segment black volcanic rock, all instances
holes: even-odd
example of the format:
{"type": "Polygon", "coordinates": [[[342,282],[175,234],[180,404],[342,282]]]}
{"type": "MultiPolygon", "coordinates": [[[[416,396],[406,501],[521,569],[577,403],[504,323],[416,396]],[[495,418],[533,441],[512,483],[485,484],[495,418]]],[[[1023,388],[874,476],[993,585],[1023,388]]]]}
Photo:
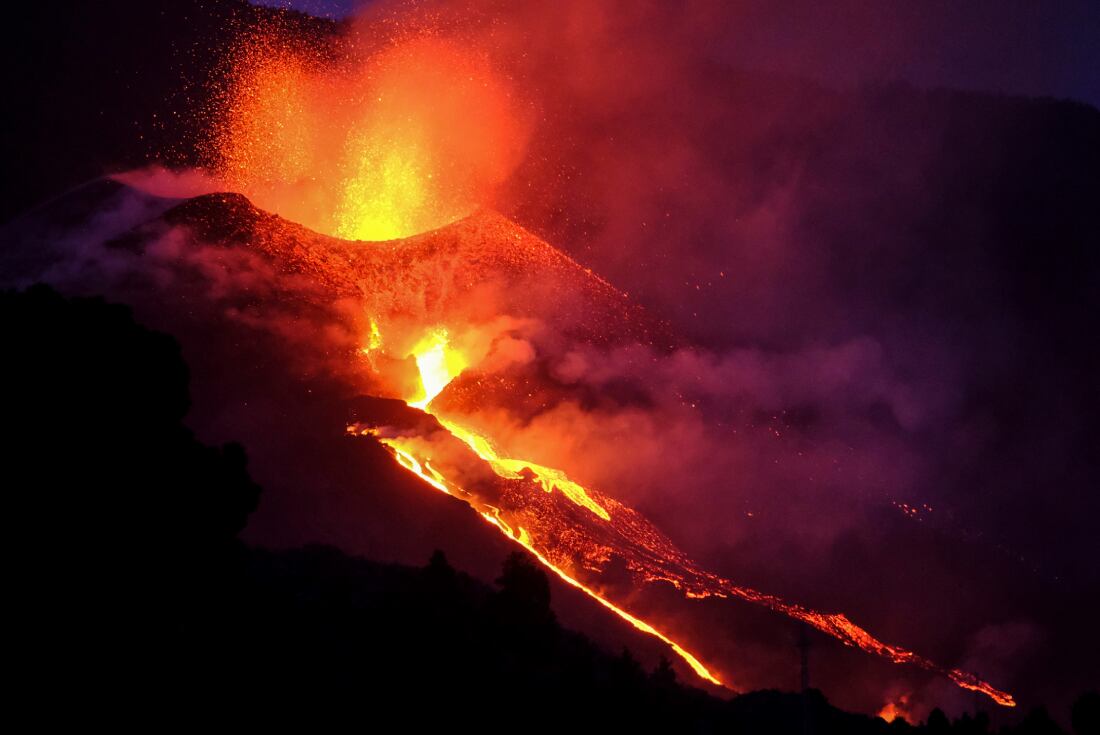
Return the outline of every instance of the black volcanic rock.
{"type": "Polygon", "coordinates": [[[423,434],[427,434],[440,429],[438,421],[430,415],[417,409],[411,408],[404,400],[367,396],[360,396],[346,401],[348,423],[361,423],[365,426],[379,427],[384,426],[410,430],[423,434]]]}

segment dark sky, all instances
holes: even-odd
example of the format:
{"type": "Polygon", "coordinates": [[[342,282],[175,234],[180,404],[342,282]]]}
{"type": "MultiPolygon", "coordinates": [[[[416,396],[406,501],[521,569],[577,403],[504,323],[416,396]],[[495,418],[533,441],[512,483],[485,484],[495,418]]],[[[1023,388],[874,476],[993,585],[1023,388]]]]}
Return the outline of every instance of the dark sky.
{"type": "MultiPolygon", "coordinates": [[[[804,0],[739,0],[741,22],[729,31],[729,45],[716,53],[740,65],[782,71],[843,85],[865,81],[904,80],[918,85],[1076,99],[1100,107],[1100,3],[1084,0],[1041,3],[1028,0],[979,0],[964,3],[936,0],[919,2],[842,0],[826,4],[804,0]]],[[[265,4],[292,7],[318,15],[338,17],[351,13],[363,0],[260,0],[265,4]]]]}

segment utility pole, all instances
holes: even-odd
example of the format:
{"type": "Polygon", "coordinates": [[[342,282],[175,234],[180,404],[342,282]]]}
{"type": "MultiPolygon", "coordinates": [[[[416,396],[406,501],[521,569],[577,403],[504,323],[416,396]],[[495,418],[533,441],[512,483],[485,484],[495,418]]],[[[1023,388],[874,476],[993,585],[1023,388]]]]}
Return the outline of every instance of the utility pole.
{"type": "Polygon", "coordinates": [[[809,639],[806,625],[802,622],[799,626],[796,644],[800,654],[800,682],[801,692],[806,693],[810,687],[809,658],[809,650],[811,645],[809,639]]]}
{"type": "Polygon", "coordinates": [[[810,642],[808,632],[808,628],[805,623],[799,623],[796,638],[796,647],[799,651],[800,661],[800,683],[801,691],[802,729],[803,735],[814,735],[813,721],[808,694],[810,686],[809,657],[810,642]]]}
{"type": "MultiPolygon", "coordinates": [[[[975,689],[972,693],[974,702],[974,716],[976,721],[982,710],[983,702],[981,693],[975,689]]],[[[974,676],[979,676],[976,672],[974,676]]]]}

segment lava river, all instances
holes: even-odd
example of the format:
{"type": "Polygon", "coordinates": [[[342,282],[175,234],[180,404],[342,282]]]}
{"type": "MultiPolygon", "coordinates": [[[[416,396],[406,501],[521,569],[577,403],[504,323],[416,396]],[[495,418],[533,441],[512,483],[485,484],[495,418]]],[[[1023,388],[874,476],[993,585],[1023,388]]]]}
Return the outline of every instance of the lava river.
{"type": "MultiPolygon", "coordinates": [[[[943,667],[909,650],[881,642],[842,613],[822,613],[734,583],[699,567],[643,516],[607,495],[572,481],[564,471],[507,455],[488,437],[433,409],[433,400],[467,365],[466,358],[450,346],[446,329],[430,331],[411,351],[421,380],[415,394],[407,398],[408,405],[435,417],[437,421],[425,434],[422,423],[412,430],[354,422],[347,427],[349,434],[374,436],[393,451],[396,461],[433,488],[463,500],[510,539],[525,548],[565,582],[580,589],[638,629],[667,643],[699,676],[715,684],[723,684],[698,658],[648,623],[629,613],[577,579],[576,568],[599,574],[601,566],[613,556],[623,560],[638,583],[667,582],[689,598],[737,598],[770,608],[811,626],[849,645],[898,663],[912,664],[945,676],[961,687],[985,694],[1002,706],[1015,706],[1013,697],[965,671],[943,667]],[[487,482],[459,465],[478,460],[491,470],[494,482],[487,482]],[[462,453],[455,452],[456,441],[470,451],[462,453]],[[464,480],[473,475],[473,484],[464,480]]],[[[367,354],[384,349],[384,337],[372,320],[371,344],[363,350],[367,354]]]]}

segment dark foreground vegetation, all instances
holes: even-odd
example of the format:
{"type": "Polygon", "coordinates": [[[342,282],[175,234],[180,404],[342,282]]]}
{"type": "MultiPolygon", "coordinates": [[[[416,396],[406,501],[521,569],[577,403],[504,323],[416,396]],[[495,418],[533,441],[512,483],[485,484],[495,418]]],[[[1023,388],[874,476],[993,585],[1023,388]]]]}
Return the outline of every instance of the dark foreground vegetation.
{"type": "MultiPolygon", "coordinates": [[[[255,724],[304,717],[314,727],[333,722],[368,728],[420,731],[429,727],[474,727],[481,731],[597,730],[687,732],[878,733],[907,731],[911,726],[838,711],[818,693],[753,692],[725,701],[679,683],[667,661],[646,672],[627,650],[614,656],[554,621],[547,578],[523,553],[509,556],[493,589],[452,568],[439,551],[421,568],[371,562],[324,546],[275,552],[247,547],[236,539],[262,494],[250,478],[241,446],[205,447],[183,425],[189,402],[187,370],[174,339],[135,324],[127,308],[92,299],[66,299],[45,286],[25,291],[0,293],[0,325],[6,338],[3,370],[8,446],[6,497],[10,526],[7,578],[11,637],[9,667],[18,683],[14,701],[34,712],[39,722],[139,722],[152,727],[199,717],[243,717],[255,724]]],[[[931,733],[989,733],[988,719],[967,717],[952,723],[937,710],[916,730],[931,733]]],[[[1097,733],[1098,696],[1082,696],[1071,717],[1077,734],[1097,733]]],[[[1041,709],[1005,733],[1062,733],[1041,709]]]]}

